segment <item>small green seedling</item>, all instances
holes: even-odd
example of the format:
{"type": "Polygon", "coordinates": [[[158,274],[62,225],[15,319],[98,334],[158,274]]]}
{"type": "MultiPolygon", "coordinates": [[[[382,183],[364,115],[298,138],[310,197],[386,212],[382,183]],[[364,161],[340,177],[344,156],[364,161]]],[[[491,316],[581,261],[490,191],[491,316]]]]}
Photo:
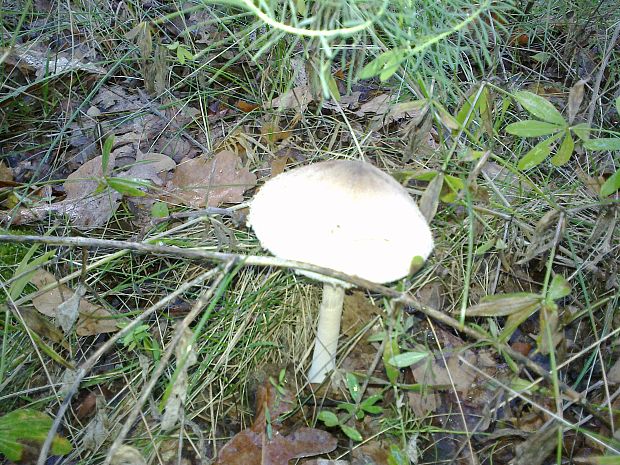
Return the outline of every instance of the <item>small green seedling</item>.
{"type": "Polygon", "coordinates": [[[362,392],[361,387],[355,375],[347,372],[346,377],[347,388],[353,402],[340,402],[336,408],[347,412],[343,415],[338,415],[331,411],[324,410],[319,413],[318,418],[321,421],[328,427],[339,427],[345,435],[354,441],[359,442],[363,440],[362,436],[356,428],[348,425],[350,419],[363,420],[368,413],[374,415],[383,413],[383,408],[376,404],[383,399],[382,394],[375,394],[362,401],[362,392]]]}
{"type": "MultiPolygon", "coordinates": [[[[536,137],[544,137],[518,161],[518,168],[522,170],[528,170],[537,166],[549,157],[554,149],[554,146],[559,145],[550,161],[555,166],[562,166],[570,160],[575,148],[575,136],[582,141],[583,147],[591,151],[620,150],[620,137],[590,139],[590,133],[593,129],[588,125],[584,123],[571,125],[550,101],[539,95],[526,91],[520,91],[513,94],[514,99],[529,113],[537,119],[532,119],[520,121],[510,124],[506,128],[507,133],[523,138],[536,137]]],[[[578,108],[581,101],[572,104],[578,108]]]]}
{"type": "MultiPolygon", "coordinates": [[[[149,325],[143,324],[135,327],[135,328],[123,337],[122,344],[130,350],[140,349],[145,351],[150,352],[156,362],[159,361],[161,354],[161,349],[159,345],[149,332],[149,325]]],[[[129,323],[118,323],[118,326],[122,329],[129,323]]]]}

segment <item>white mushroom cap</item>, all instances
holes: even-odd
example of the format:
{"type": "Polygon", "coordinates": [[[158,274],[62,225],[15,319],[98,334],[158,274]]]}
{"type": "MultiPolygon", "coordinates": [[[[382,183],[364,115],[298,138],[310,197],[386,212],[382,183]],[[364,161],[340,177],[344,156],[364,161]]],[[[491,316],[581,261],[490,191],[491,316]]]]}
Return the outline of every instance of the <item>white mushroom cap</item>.
{"type": "Polygon", "coordinates": [[[392,177],[366,162],[347,160],[321,162],[295,169],[277,176],[265,183],[251,203],[249,221],[263,247],[281,258],[309,263],[339,271],[378,283],[387,283],[401,278],[410,274],[413,258],[419,256],[426,260],[433,248],[433,239],[426,221],[408,192],[392,177]]]}

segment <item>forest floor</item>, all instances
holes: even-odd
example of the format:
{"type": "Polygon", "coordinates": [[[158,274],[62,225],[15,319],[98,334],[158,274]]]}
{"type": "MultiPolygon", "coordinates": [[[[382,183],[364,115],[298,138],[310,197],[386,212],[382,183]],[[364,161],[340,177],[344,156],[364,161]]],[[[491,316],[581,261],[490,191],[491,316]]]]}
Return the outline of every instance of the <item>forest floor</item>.
{"type": "MultiPolygon", "coordinates": [[[[304,37],[302,22],[283,28],[288,7],[328,14],[314,2],[258,2],[265,19],[253,2],[213,6],[190,2],[2,1],[1,7],[0,108],[0,462],[52,464],[162,464],[278,465],[559,464],[620,464],[620,326],[619,235],[620,143],[620,16],[613,2],[531,2],[492,13],[493,5],[437,39],[419,61],[404,48],[390,55],[383,41],[390,28],[338,43],[304,37]],[[252,197],[268,179],[298,167],[330,159],[365,160],[391,175],[415,198],[432,230],[436,247],[422,268],[410,277],[384,286],[358,281],[346,292],[336,370],[322,386],[306,379],[314,342],[321,287],[263,249],[246,221],[252,197]],[[328,46],[356,49],[331,60],[328,46]]],[[[384,211],[367,211],[371,223],[399,214],[386,205],[384,211]]]]}

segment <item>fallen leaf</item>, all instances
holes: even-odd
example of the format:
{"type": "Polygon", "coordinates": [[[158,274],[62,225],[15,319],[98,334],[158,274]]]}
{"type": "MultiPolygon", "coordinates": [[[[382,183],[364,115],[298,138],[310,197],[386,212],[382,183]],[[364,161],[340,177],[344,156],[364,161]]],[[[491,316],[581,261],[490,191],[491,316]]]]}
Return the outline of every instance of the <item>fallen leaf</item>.
{"type": "Polygon", "coordinates": [[[389,95],[385,94],[381,94],[376,96],[370,100],[361,105],[360,109],[355,113],[358,116],[362,117],[372,113],[373,114],[381,115],[389,112],[391,99],[389,95]]]}
{"type": "Polygon", "coordinates": [[[256,185],[256,176],[245,168],[240,167],[240,158],[232,152],[226,150],[216,154],[213,158],[208,160],[203,157],[195,158],[179,164],[171,180],[167,185],[168,197],[171,201],[180,202],[196,208],[205,207],[217,207],[224,203],[238,203],[243,201],[243,193],[256,185]]]}
{"type": "Polygon", "coordinates": [[[615,384],[619,384],[620,382],[620,359],[618,359],[610,369],[608,373],[607,374],[607,379],[609,383],[615,384]]]}
{"type": "Polygon", "coordinates": [[[63,333],[48,320],[33,308],[29,307],[19,308],[19,313],[26,326],[40,336],[48,339],[53,342],[61,345],[67,350],[71,348],[64,337],[63,333]]]}
{"type": "Polygon", "coordinates": [[[271,384],[267,383],[260,388],[257,397],[257,411],[254,422],[251,427],[242,431],[236,435],[220,449],[215,465],[288,465],[291,459],[307,457],[330,452],[336,448],[338,442],[331,434],[318,429],[302,427],[285,436],[280,432],[281,426],[280,416],[290,410],[294,405],[293,398],[287,390],[283,394],[271,384]]]}
{"type": "Polygon", "coordinates": [[[267,108],[282,109],[280,110],[289,109],[294,109],[301,113],[305,111],[310,103],[313,101],[313,98],[310,85],[302,85],[289,90],[273,99],[267,108]]]}
{"type": "Polygon", "coordinates": [[[180,418],[184,407],[188,391],[188,368],[197,362],[197,356],[195,350],[191,345],[192,333],[189,329],[186,329],[175,349],[175,354],[178,366],[182,365],[179,371],[177,378],[172,386],[172,390],[167,400],[161,422],[161,427],[162,431],[169,431],[176,425],[180,418]]]}
{"type": "Polygon", "coordinates": [[[9,182],[13,182],[14,178],[13,179],[13,174],[11,168],[7,166],[3,160],[0,160],[0,181],[9,182]]]}
{"type": "Polygon", "coordinates": [[[56,320],[63,331],[66,335],[71,330],[80,313],[78,311],[81,299],[86,293],[86,289],[81,283],[73,294],[66,300],[57,306],[56,311],[56,320]]]}
{"type": "Polygon", "coordinates": [[[146,461],[140,452],[136,449],[130,446],[122,445],[113,453],[110,464],[113,465],[146,465],[146,461]]]}
{"type": "Polygon", "coordinates": [[[431,223],[437,211],[439,205],[440,195],[443,187],[444,179],[444,173],[438,173],[429,183],[419,202],[419,207],[422,214],[428,223],[431,223]]]}
{"type": "MultiPolygon", "coordinates": [[[[111,313],[106,309],[102,307],[91,303],[84,298],[80,298],[78,307],[79,315],[76,328],[76,332],[78,336],[97,335],[95,334],[114,332],[119,330],[117,324],[120,320],[112,317],[111,313]]],[[[62,304],[74,294],[70,288],[64,285],[60,285],[33,299],[33,304],[38,311],[45,315],[56,318],[58,317],[58,306],[62,304]]],[[[40,289],[48,285],[57,283],[56,277],[52,274],[44,270],[40,269],[31,277],[30,282],[40,289]]]]}
{"type": "Polygon", "coordinates": [[[124,177],[151,181],[156,185],[161,186],[164,184],[163,173],[174,170],[176,166],[176,162],[171,158],[163,154],[154,152],[144,153],[138,151],[136,158],[135,164],[131,166],[127,172],[122,175],[124,177]]]}
{"type": "Polygon", "coordinates": [[[26,44],[12,48],[6,62],[23,70],[35,71],[37,78],[45,76],[57,76],[63,73],[74,71],[84,71],[95,74],[106,74],[106,70],[96,64],[81,61],[70,56],[66,56],[62,53],[54,53],[49,50],[38,50],[34,44],[26,44]]]}

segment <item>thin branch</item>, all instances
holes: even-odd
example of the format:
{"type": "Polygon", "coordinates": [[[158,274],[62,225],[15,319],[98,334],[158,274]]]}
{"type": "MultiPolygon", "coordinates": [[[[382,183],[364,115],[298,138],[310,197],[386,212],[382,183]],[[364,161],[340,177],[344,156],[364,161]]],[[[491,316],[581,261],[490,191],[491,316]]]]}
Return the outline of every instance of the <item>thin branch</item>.
{"type": "Polygon", "coordinates": [[[620,35],[620,22],[617,23],[606,53],[602,61],[593,86],[592,97],[589,105],[588,118],[588,125],[592,126],[594,115],[596,108],[596,104],[599,98],[600,86],[606,69],[612,54],[615,48],[615,43],[617,42],[620,35]]]}
{"type": "MultiPolygon", "coordinates": [[[[334,278],[394,299],[478,341],[487,343],[500,352],[506,354],[523,366],[552,384],[554,380],[550,372],[504,343],[492,339],[491,336],[466,325],[462,325],[455,319],[445,313],[423,304],[410,295],[366,280],[322,267],[300,262],[280,259],[275,257],[253,256],[208,251],[142,243],[75,237],[68,237],[0,235],[0,241],[24,243],[44,243],[50,245],[78,247],[124,249],[134,252],[170,256],[198,261],[243,263],[244,266],[268,266],[282,268],[290,268],[310,271],[330,278],[334,278]]],[[[570,398],[581,405],[601,422],[607,425],[607,420],[578,393],[563,381],[558,380],[560,389],[570,398]]]]}

